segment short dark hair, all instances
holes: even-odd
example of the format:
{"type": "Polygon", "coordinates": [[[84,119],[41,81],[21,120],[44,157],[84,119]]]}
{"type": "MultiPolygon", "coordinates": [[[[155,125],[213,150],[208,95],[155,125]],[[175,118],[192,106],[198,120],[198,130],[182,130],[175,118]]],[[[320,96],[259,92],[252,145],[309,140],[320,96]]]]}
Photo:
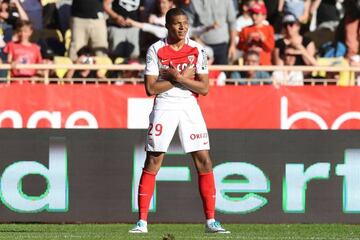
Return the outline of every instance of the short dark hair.
{"type": "Polygon", "coordinates": [[[32,23],[30,21],[26,20],[20,20],[16,22],[16,30],[17,32],[20,31],[21,28],[25,26],[30,27],[32,30],[32,23]]]}
{"type": "Polygon", "coordinates": [[[182,9],[178,8],[173,8],[169,10],[168,11],[166,14],[166,24],[167,24],[171,23],[172,19],[174,16],[178,16],[182,15],[187,16],[185,12],[182,9]]]}
{"type": "Polygon", "coordinates": [[[249,56],[253,55],[258,57],[260,60],[260,55],[257,51],[251,50],[250,50],[246,52],[244,58],[245,56],[245,59],[249,56]]]}
{"type": "Polygon", "coordinates": [[[84,55],[89,56],[95,56],[95,52],[94,49],[89,46],[84,46],[78,50],[77,53],[78,56],[84,55]]]}

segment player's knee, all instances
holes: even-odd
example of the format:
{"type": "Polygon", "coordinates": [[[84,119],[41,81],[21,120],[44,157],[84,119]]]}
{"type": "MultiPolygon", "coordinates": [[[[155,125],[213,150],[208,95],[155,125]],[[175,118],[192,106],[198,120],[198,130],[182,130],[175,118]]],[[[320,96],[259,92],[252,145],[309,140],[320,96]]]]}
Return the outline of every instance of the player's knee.
{"type": "Polygon", "coordinates": [[[155,154],[148,154],[146,159],[144,167],[145,169],[146,170],[154,172],[158,172],[161,166],[162,162],[162,156],[160,153],[159,155],[155,154]]]}
{"type": "Polygon", "coordinates": [[[200,158],[202,159],[197,159],[197,164],[196,164],[198,168],[198,171],[201,172],[208,172],[212,171],[212,162],[210,158],[200,158]]]}

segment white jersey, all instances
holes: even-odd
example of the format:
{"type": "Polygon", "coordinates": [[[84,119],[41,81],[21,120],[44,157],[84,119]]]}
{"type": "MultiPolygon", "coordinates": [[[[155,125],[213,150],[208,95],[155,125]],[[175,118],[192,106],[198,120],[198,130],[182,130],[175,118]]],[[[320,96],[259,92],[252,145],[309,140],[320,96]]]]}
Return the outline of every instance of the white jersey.
{"type": "MultiPolygon", "coordinates": [[[[200,44],[192,40],[187,38],[184,46],[180,50],[176,51],[167,43],[166,39],[159,40],[150,47],[147,53],[146,60],[145,75],[159,76],[160,69],[167,69],[171,65],[173,66],[180,72],[189,65],[196,68],[196,74],[208,74],[207,57],[205,50],[200,44]]],[[[159,100],[161,99],[168,100],[171,102],[180,102],[184,100],[184,98],[189,98],[193,99],[197,94],[179,84],[178,83],[175,87],[157,95],[156,99],[159,100]]],[[[166,80],[159,77],[157,81],[162,81],[166,80]]]]}

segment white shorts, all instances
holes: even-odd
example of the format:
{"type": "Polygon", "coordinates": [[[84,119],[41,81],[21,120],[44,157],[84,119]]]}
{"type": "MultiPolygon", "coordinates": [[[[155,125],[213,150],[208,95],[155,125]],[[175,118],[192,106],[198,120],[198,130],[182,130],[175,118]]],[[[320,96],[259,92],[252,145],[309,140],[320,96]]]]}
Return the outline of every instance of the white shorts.
{"type": "Polygon", "coordinates": [[[208,133],[206,125],[199,106],[196,101],[178,104],[176,108],[172,102],[171,107],[159,107],[155,106],[149,117],[149,126],[146,139],[146,151],[155,152],[166,152],[178,126],[179,137],[183,148],[186,153],[202,150],[209,150],[210,148],[208,133]]]}

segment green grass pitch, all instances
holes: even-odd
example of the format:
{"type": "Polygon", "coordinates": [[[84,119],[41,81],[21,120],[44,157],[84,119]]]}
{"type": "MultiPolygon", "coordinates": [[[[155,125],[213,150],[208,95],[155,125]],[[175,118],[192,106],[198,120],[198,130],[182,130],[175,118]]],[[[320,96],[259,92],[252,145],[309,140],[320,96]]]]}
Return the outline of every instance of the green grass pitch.
{"type": "Polygon", "coordinates": [[[128,234],[127,231],[133,226],[129,224],[65,224],[61,225],[55,224],[0,224],[0,239],[21,239],[30,240],[37,239],[41,240],[56,239],[74,239],[85,240],[96,239],[107,240],[124,239],[128,240],[145,239],[154,240],[158,239],[175,240],[182,239],[186,240],[197,239],[214,239],[218,240],[227,239],[235,239],[258,240],[263,239],[267,240],[274,239],[278,240],[282,239],[291,240],[323,240],[356,239],[360,240],[360,225],[324,224],[226,224],[222,225],[233,233],[229,234],[205,234],[203,224],[153,224],[149,225],[149,234],[128,234]]]}

